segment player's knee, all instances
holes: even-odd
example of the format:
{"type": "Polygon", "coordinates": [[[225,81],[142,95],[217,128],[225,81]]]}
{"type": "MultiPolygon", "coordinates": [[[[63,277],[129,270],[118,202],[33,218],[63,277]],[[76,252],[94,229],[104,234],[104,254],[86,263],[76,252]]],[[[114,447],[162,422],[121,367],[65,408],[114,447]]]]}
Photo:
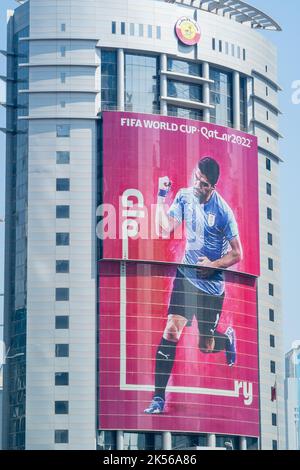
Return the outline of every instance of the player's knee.
{"type": "Polygon", "coordinates": [[[178,328],[174,323],[170,322],[169,322],[166,327],[165,331],[164,332],[164,338],[169,341],[174,342],[178,342],[180,338],[180,332],[178,328]]]}
{"type": "Polygon", "coordinates": [[[214,351],[214,349],[215,343],[213,338],[202,338],[204,337],[200,338],[200,342],[199,347],[201,352],[205,354],[208,354],[214,351]]]}

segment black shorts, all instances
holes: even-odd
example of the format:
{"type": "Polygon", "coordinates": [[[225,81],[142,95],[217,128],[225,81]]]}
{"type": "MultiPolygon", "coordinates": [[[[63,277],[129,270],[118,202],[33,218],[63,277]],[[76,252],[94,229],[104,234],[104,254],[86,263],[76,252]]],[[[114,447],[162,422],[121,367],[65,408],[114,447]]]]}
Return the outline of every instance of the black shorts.
{"type": "Polygon", "coordinates": [[[187,326],[191,325],[194,315],[196,318],[198,323],[199,333],[204,336],[213,336],[219,322],[223,306],[225,294],[224,293],[220,296],[207,294],[196,287],[186,279],[180,271],[177,271],[169,304],[168,315],[179,315],[186,318],[188,321],[187,326]]]}

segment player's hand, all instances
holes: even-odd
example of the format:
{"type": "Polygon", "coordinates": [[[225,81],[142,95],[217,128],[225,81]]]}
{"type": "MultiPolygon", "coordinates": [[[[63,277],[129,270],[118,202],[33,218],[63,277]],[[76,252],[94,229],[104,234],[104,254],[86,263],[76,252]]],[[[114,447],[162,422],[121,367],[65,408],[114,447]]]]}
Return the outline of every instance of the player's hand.
{"type": "Polygon", "coordinates": [[[163,177],[159,178],[159,183],[158,185],[159,191],[160,189],[169,191],[169,190],[171,186],[171,182],[168,176],[163,177]]]}
{"type": "Polygon", "coordinates": [[[201,278],[205,279],[211,277],[213,273],[211,269],[206,269],[209,268],[213,268],[213,262],[212,262],[206,257],[199,257],[198,260],[197,266],[199,267],[197,270],[201,278]]]}

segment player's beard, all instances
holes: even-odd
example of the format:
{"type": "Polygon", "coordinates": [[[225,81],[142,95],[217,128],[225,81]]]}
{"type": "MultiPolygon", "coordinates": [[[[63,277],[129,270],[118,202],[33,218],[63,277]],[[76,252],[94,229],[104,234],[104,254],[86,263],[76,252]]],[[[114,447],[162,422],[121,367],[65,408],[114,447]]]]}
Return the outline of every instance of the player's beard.
{"type": "Polygon", "coordinates": [[[194,194],[195,196],[198,200],[200,204],[206,203],[205,202],[205,195],[204,195],[200,192],[196,190],[194,190],[194,194]]]}

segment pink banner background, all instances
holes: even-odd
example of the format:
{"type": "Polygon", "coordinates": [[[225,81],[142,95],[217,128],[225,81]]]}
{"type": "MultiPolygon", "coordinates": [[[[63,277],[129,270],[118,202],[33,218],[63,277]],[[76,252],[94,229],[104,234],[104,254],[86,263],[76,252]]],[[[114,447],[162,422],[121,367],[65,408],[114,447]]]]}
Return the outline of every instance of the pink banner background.
{"type": "Polygon", "coordinates": [[[176,267],[127,263],[126,274],[126,333],[122,340],[126,342],[126,357],[120,357],[121,326],[120,311],[120,262],[102,262],[100,264],[100,288],[99,292],[100,306],[100,371],[99,424],[102,429],[146,430],[161,430],[229,434],[249,436],[259,436],[258,363],[256,281],[252,278],[231,273],[226,274],[226,296],[218,330],[224,332],[229,324],[235,328],[237,336],[237,364],[231,368],[226,364],[224,351],[214,354],[202,354],[198,347],[198,331],[195,319],[191,328],[186,328],[177,347],[176,358],[169,385],[189,388],[196,387],[226,390],[233,390],[235,380],[253,383],[253,400],[250,406],[245,405],[242,393],[238,398],[173,392],[167,394],[167,404],[166,413],[161,416],[150,416],[143,413],[153,395],[151,391],[138,390],[139,386],[153,386],[156,350],[161,338],[166,321],[169,299],[176,267]],[[126,362],[126,384],[132,386],[134,390],[120,390],[120,368],[121,360],[126,362]]]}

